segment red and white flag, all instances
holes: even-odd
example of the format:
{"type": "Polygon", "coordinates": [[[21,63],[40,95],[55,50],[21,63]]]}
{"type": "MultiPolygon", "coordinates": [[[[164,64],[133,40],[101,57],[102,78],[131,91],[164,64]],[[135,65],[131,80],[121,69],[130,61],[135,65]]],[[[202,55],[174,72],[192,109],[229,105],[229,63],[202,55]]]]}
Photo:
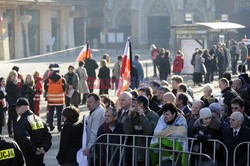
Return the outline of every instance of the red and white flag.
{"type": "Polygon", "coordinates": [[[82,61],[88,58],[91,58],[91,50],[89,48],[89,44],[85,44],[87,45],[84,45],[82,50],[81,51],[79,55],[75,61],[76,62],[82,61]]]}
{"type": "Polygon", "coordinates": [[[130,53],[131,55],[130,37],[129,37],[126,44],[123,56],[121,69],[120,70],[120,76],[118,86],[116,93],[116,97],[117,96],[119,97],[122,92],[126,91],[127,87],[130,85],[131,79],[131,57],[130,53]]]}

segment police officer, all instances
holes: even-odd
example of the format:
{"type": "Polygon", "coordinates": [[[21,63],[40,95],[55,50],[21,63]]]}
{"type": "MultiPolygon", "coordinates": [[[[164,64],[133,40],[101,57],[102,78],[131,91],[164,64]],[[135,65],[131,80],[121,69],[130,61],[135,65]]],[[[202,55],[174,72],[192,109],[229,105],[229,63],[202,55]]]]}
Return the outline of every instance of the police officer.
{"type": "Polygon", "coordinates": [[[24,166],[26,165],[24,157],[22,152],[17,143],[8,137],[4,137],[0,135],[0,165],[7,166],[24,166]]]}
{"type": "Polygon", "coordinates": [[[34,114],[30,109],[28,100],[24,98],[19,98],[15,104],[12,106],[15,106],[17,114],[21,116],[17,123],[16,128],[14,133],[14,137],[21,149],[24,155],[27,165],[28,166],[42,166],[44,165],[43,161],[44,157],[44,155],[50,148],[52,144],[51,140],[52,138],[51,134],[50,134],[46,125],[42,120],[42,119],[34,114]]]}

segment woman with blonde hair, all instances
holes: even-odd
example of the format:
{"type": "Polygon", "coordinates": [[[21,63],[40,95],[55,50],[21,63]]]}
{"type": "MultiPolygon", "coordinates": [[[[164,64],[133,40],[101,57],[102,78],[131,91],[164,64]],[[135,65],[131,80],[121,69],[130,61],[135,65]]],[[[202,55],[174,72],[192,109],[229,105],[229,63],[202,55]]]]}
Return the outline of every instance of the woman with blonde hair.
{"type": "Polygon", "coordinates": [[[205,103],[204,107],[210,107],[208,106],[212,103],[217,102],[219,101],[212,95],[214,87],[213,88],[213,84],[208,83],[203,86],[203,92],[204,94],[201,98],[201,100],[205,103]]]}
{"type": "Polygon", "coordinates": [[[34,92],[34,110],[33,110],[35,114],[35,115],[39,116],[40,114],[40,104],[41,96],[43,92],[42,79],[40,76],[40,73],[37,71],[35,71],[33,75],[34,81],[35,81],[34,92]]]}
{"type": "MultiPolygon", "coordinates": [[[[7,94],[7,101],[10,106],[14,104],[17,100],[19,97],[19,90],[17,85],[17,81],[18,73],[16,71],[12,70],[9,74],[7,78],[6,90],[7,94]]],[[[15,108],[16,107],[9,107],[8,114],[8,120],[7,124],[8,128],[8,132],[9,136],[13,138],[14,134],[13,135],[13,131],[15,131],[15,128],[17,120],[17,114],[15,108]]]]}
{"type": "Polygon", "coordinates": [[[104,54],[102,58],[102,59],[106,60],[107,64],[108,67],[110,64],[110,56],[108,54],[104,54]]]}
{"type": "Polygon", "coordinates": [[[30,108],[34,113],[34,99],[33,99],[35,94],[34,87],[34,82],[33,77],[29,74],[28,74],[25,79],[25,81],[21,91],[21,97],[22,97],[26,98],[29,102],[30,106],[30,108]]]}

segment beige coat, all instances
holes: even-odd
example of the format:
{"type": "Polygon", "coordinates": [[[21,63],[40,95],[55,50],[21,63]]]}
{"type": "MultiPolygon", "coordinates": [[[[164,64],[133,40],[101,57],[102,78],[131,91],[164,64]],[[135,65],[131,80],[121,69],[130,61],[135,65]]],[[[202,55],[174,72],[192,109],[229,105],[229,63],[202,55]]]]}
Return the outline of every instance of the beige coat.
{"type": "Polygon", "coordinates": [[[84,94],[85,94],[89,93],[88,84],[87,86],[87,81],[86,81],[88,77],[87,73],[85,68],[81,67],[78,67],[76,70],[77,75],[78,73],[79,79],[79,84],[78,89],[79,87],[79,93],[84,94]]]}

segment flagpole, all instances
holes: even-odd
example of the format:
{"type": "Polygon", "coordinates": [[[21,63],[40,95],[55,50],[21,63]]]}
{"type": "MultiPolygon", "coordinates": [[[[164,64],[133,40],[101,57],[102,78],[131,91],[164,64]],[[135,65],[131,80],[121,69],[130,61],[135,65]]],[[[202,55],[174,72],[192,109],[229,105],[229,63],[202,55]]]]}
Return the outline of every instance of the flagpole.
{"type": "Polygon", "coordinates": [[[132,47],[130,37],[129,37],[128,41],[129,39],[129,46],[130,58],[129,56],[130,60],[130,78],[132,84],[132,70],[133,72],[132,67],[132,56],[133,58],[132,53],[132,47]]]}
{"type": "Polygon", "coordinates": [[[88,41],[87,43],[87,47],[86,54],[86,59],[89,58],[91,57],[88,57],[89,45],[88,41]]]}

